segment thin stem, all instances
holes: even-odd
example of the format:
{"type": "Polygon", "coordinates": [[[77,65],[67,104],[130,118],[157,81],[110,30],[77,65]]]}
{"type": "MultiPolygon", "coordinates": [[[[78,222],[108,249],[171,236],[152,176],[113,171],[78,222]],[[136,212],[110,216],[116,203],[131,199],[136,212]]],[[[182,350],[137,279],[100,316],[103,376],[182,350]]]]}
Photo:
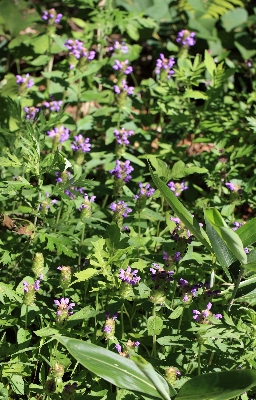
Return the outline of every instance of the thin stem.
{"type": "Polygon", "coordinates": [[[83,224],[83,226],[81,234],[80,246],[79,249],[78,264],[79,265],[81,264],[82,252],[82,248],[84,240],[85,230],[85,224],[83,224]]]}
{"type": "Polygon", "coordinates": [[[121,321],[122,333],[121,340],[125,339],[124,338],[124,314],[123,316],[124,310],[124,304],[122,304],[121,309],[121,321]]]}
{"type": "MultiPolygon", "coordinates": [[[[156,334],[154,334],[153,337],[153,344],[152,353],[152,357],[156,358],[157,356],[156,341],[156,334]]],[[[152,314],[153,317],[157,316],[156,315],[156,306],[154,303],[152,314]]]]}
{"type": "Polygon", "coordinates": [[[28,320],[28,305],[26,305],[25,321],[25,330],[27,330],[28,320]]]}
{"type": "Polygon", "coordinates": [[[179,321],[177,333],[179,334],[181,326],[182,321],[183,319],[184,309],[184,307],[181,315],[179,319],[179,321]]]}
{"type": "Polygon", "coordinates": [[[77,102],[76,114],[75,118],[76,124],[77,122],[81,106],[80,101],[81,93],[81,89],[82,79],[80,76],[78,83],[78,87],[77,102]]]}
{"type": "Polygon", "coordinates": [[[138,222],[139,226],[138,233],[140,239],[141,236],[141,214],[139,211],[139,215],[138,222]]]}
{"type": "Polygon", "coordinates": [[[209,367],[212,363],[212,361],[214,356],[214,352],[211,352],[210,358],[208,364],[209,367]]]}
{"type": "Polygon", "coordinates": [[[201,346],[202,346],[200,342],[198,345],[198,375],[202,374],[201,373],[201,346]]]}
{"type": "Polygon", "coordinates": [[[229,313],[234,302],[235,297],[239,287],[242,277],[243,273],[244,273],[244,270],[241,266],[241,269],[240,269],[238,277],[235,283],[234,289],[229,303],[227,309],[227,313],[229,313]]]}

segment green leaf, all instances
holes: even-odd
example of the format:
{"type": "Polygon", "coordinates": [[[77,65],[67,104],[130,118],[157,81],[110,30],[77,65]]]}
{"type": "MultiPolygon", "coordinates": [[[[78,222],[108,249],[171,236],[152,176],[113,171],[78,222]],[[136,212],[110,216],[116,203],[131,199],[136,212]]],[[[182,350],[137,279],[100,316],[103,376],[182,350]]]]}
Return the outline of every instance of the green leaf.
{"type": "Polygon", "coordinates": [[[152,178],[155,184],[160,191],[163,196],[174,212],[177,216],[186,226],[195,237],[212,253],[212,249],[210,245],[209,240],[206,233],[196,220],[190,213],[182,204],[172,192],[166,184],[156,175],[154,173],[151,167],[149,167],[152,178]]]}
{"type": "Polygon", "coordinates": [[[207,69],[207,70],[212,77],[214,76],[214,72],[216,71],[216,65],[213,59],[210,55],[208,51],[206,49],[205,52],[205,65],[207,69]]]}
{"type": "Polygon", "coordinates": [[[72,285],[78,282],[83,282],[91,278],[91,277],[99,272],[95,269],[91,268],[86,268],[88,269],[78,272],[74,273],[74,275],[77,279],[76,281],[72,282],[72,285]]]}
{"type": "Polygon", "coordinates": [[[59,333],[60,332],[56,329],[48,327],[45,327],[41,329],[33,332],[35,333],[35,334],[40,337],[46,337],[55,335],[59,333]]]}
{"type": "Polygon", "coordinates": [[[196,90],[189,90],[185,92],[183,97],[185,98],[202,99],[204,100],[208,98],[208,96],[203,92],[196,90]]]}
{"type": "Polygon", "coordinates": [[[248,370],[240,370],[211,373],[204,374],[193,378],[185,383],[174,400],[227,400],[232,399],[252,387],[256,385],[256,371],[247,369],[248,370]]]}
{"type": "Polygon", "coordinates": [[[82,130],[88,130],[92,128],[93,122],[93,117],[90,115],[86,115],[85,117],[79,120],[78,119],[77,126],[77,130],[78,132],[82,130]]]}
{"type": "Polygon", "coordinates": [[[218,210],[214,208],[209,208],[205,210],[205,215],[208,221],[213,227],[224,241],[226,245],[235,257],[243,264],[247,264],[247,256],[244,250],[243,244],[240,238],[237,233],[230,228],[226,226],[226,224],[218,210]]]}
{"type": "MultiPolygon", "coordinates": [[[[128,389],[132,391],[139,392],[158,398],[162,398],[151,381],[140,369],[133,361],[118,355],[111,351],[87,342],[62,336],[56,336],[56,339],[64,346],[65,346],[72,356],[87,369],[109,382],[121,388],[128,389]]],[[[167,392],[168,390],[168,386],[164,379],[159,376],[165,386],[167,392]]]]}
{"type": "Polygon", "coordinates": [[[172,319],[176,319],[180,317],[182,315],[183,311],[184,308],[182,306],[178,306],[170,315],[169,318],[172,319]]]}
{"type": "Polygon", "coordinates": [[[20,395],[24,395],[24,383],[23,379],[21,375],[13,374],[14,375],[10,375],[10,382],[12,389],[15,393],[20,395]]]}
{"type": "Polygon", "coordinates": [[[235,28],[247,22],[248,16],[248,12],[243,8],[236,8],[233,10],[231,10],[221,17],[222,23],[223,26],[226,31],[229,32],[235,28]]]}
{"type": "Polygon", "coordinates": [[[236,232],[242,241],[243,242],[243,246],[246,247],[256,242],[256,218],[254,218],[250,220],[250,221],[238,228],[236,232]]]}
{"type": "Polygon", "coordinates": [[[147,325],[148,333],[149,336],[158,335],[160,334],[163,328],[163,320],[158,316],[150,316],[147,321],[147,325]]]}
{"type": "Polygon", "coordinates": [[[123,156],[125,159],[130,161],[142,167],[144,167],[147,165],[137,157],[136,157],[133,155],[129,153],[124,152],[123,156]]]}

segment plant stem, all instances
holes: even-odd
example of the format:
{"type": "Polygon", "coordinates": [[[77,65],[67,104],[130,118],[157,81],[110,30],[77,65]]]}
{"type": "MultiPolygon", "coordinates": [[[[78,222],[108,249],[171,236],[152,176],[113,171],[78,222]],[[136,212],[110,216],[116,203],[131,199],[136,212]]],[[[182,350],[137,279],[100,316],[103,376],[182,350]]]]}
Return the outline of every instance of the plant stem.
{"type": "MultiPolygon", "coordinates": [[[[152,357],[157,358],[156,340],[156,334],[154,334],[153,337],[153,344],[152,353],[152,357]]],[[[157,316],[156,315],[156,306],[154,303],[152,314],[153,317],[157,316]]]]}
{"type": "Polygon", "coordinates": [[[179,334],[182,321],[184,312],[184,307],[181,315],[179,319],[178,327],[177,332],[179,334]]]}
{"type": "Polygon", "coordinates": [[[25,330],[27,330],[28,320],[28,305],[26,305],[25,321],[25,330]]]}
{"type": "Polygon", "coordinates": [[[200,342],[198,345],[198,375],[202,374],[201,373],[201,346],[202,346],[200,342]]]}
{"type": "Polygon", "coordinates": [[[240,269],[238,277],[235,283],[235,284],[231,298],[227,308],[227,313],[229,313],[233,304],[234,300],[240,284],[242,276],[244,272],[244,268],[240,267],[242,268],[240,269]]]}
{"type": "Polygon", "coordinates": [[[82,248],[84,240],[85,230],[85,224],[83,224],[83,226],[81,234],[80,246],[79,249],[78,264],[79,265],[81,264],[82,252],[82,248]]]}
{"type": "Polygon", "coordinates": [[[122,304],[121,309],[121,321],[122,333],[121,340],[125,339],[124,338],[124,315],[123,317],[124,309],[124,304],[122,304]]]}

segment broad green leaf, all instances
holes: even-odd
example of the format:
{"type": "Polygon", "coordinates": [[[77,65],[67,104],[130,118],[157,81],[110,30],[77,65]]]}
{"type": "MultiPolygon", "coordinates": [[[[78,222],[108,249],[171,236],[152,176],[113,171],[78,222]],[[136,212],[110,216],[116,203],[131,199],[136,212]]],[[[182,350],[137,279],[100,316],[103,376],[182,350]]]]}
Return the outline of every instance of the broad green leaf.
{"type": "Polygon", "coordinates": [[[150,316],[147,321],[147,325],[148,333],[149,336],[158,335],[160,334],[163,328],[163,319],[158,316],[150,316]]]}
{"type": "MultiPolygon", "coordinates": [[[[162,397],[162,398],[166,400],[170,400],[169,390],[166,390],[166,386],[163,382],[163,381],[156,372],[150,363],[149,363],[142,357],[136,354],[133,354],[129,356],[136,364],[139,368],[149,379],[154,385],[159,393],[162,397]]],[[[171,389],[171,395],[175,395],[176,391],[170,385],[171,389]]]]}
{"type": "Polygon", "coordinates": [[[207,69],[207,70],[212,77],[214,76],[214,72],[216,71],[216,65],[213,59],[210,55],[208,51],[206,49],[205,52],[205,65],[207,69]]]}
{"type": "Polygon", "coordinates": [[[124,152],[123,156],[125,159],[130,161],[142,167],[145,167],[146,166],[144,162],[137,157],[136,157],[133,155],[129,153],[124,152]]]}
{"type": "MultiPolygon", "coordinates": [[[[56,339],[64,346],[65,346],[72,356],[87,369],[109,382],[121,388],[128,389],[132,391],[139,392],[153,396],[157,398],[163,398],[159,394],[153,383],[151,381],[132,360],[123,357],[111,351],[87,342],[62,336],[56,336],[56,339]]],[[[168,386],[164,379],[159,376],[165,386],[167,393],[168,391],[168,386]]]]}
{"type": "Polygon", "coordinates": [[[99,272],[95,269],[91,268],[86,268],[88,269],[78,272],[74,273],[74,275],[77,279],[76,281],[72,282],[72,285],[78,282],[83,282],[91,278],[91,277],[99,272]]]}
{"type": "Polygon", "coordinates": [[[223,26],[226,31],[229,32],[233,29],[247,22],[248,16],[248,12],[243,8],[236,8],[233,10],[231,10],[221,17],[222,23],[223,26]]]}
{"type": "Polygon", "coordinates": [[[238,228],[236,232],[242,241],[243,242],[243,246],[246,247],[256,242],[256,218],[254,218],[250,220],[250,221],[238,228]]]}
{"type": "Polygon", "coordinates": [[[169,318],[172,319],[176,319],[180,317],[182,315],[183,311],[184,308],[182,306],[178,306],[170,315],[169,318]]]}
{"type": "Polygon", "coordinates": [[[205,215],[208,221],[213,227],[224,241],[226,245],[234,256],[243,264],[247,264],[247,256],[244,250],[243,244],[240,238],[237,233],[230,228],[226,226],[226,224],[218,210],[214,208],[209,208],[205,210],[205,215]]]}
{"type": "Polygon", "coordinates": [[[160,191],[163,196],[174,212],[177,216],[186,226],[195,237],[212,253],[212,249],[209,240],[206,233],[196,220],[190,213],[177,198],[165,183],[156,175],[154,173],[151,167],[149,167],[152,178],[155,184],[160,191]]]}
{"type": "Polygon", "coordinates": [[[204,374],[193,378],[184,384],[175,399],[180,400],[227,400],[232,399],[239,395],[251,387],[256,385],[256,371],[247,369],[245,370],[240,370],[211,373],[204,374]]]}
{"type": "Polygon", "coordinates": [[[46,337],[55,335],[59,333],[60,332],[56,329],[48,327],[45,327],[41,329],[33,332],[35,333],[35,334],[40,337],[46,337]]]}
{"type": "Polygon", "coordinates": [[[236,259],[229,249],[224,241],[217,232],[213,226],[208,220],[206,216],[205,217],[206,227],[206,231],[209,238],[215,255],[219,263],[222,267],[224,267],[228,268],[236,259]]]}
{"type": "Polygon", "coordinates": [[[196,90],[189,90],[185,92],[183,97],[185,98],[202,99],[204,100],[208,98],[208,96],[203,92],[196,90]]]}

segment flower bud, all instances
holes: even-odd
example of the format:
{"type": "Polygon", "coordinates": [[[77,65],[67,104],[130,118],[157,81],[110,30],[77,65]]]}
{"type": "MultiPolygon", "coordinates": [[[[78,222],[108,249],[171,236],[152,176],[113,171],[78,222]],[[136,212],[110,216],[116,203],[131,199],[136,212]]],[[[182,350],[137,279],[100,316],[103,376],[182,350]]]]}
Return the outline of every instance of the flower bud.
{"type": "Polygon", "coordinates": [[[181,375],[179,370],[177,368],[173,367],[168,367],[165,371],[165,377],[168,383],[171,383],[169,384],[173,385],[177,379],[177,377],[181,375]]]}
{"type": "Polygon", "coordinates": [[[39,291],[39,286],[40,280],[36,280],[34,284],[29,284],[25,281],[23,282],[24,292],[23,303],[28,306],[30,306],[34,305],[35,295],[36,292],[39,291]]]}
{"type": "Polygon", "coordinates": [[[65,370],[64,372],[64,366],[61,364],[57,362],[55,362],[52,368],[52,373],[53,377],[58,378],[62,378],[64,374],[65,370]]]}
{"type": "Polygon", "coordinates": [[[149,298],[152,303],[156,304],[160,304],[160,305],[164,304],[164,303],[166,299],[166,295],[165,297],[164,291],[163,289],[160,289],[156,290],[152,290],[151,293],[150,298],[149,298]]]}
{"type": "Polygon", "coordinates": [[[36,254],[32,263],[32,270],[35,276],[38,277],[42,275],[44,268],[44,258],[42,253],[36,253],[36,254]]]}
{"type": "Polygon", "coordinates": [[[62,289],[66,290],[67,289],[68,289],[71,283],[71,279],[72,275],[70,266],[64,266],[60,267],[60,265],[57,269],[61,270],[61,274],[59,282],[62,289]]]}

